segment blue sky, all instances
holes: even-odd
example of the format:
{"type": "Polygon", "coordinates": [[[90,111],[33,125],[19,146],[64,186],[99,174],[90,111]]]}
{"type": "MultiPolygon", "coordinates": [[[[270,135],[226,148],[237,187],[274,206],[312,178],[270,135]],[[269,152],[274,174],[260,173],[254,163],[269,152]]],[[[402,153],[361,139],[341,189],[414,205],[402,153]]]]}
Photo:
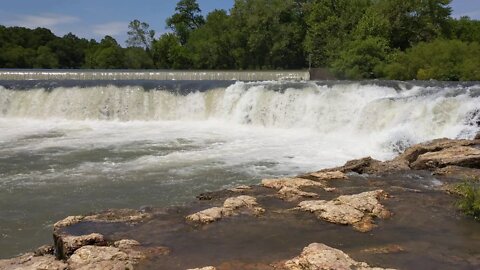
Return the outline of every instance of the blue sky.
{"type": "MultiPolygon", "coordinates": [[[[81,37],[100,39],[107,34],[114,37],[123,45],[125,40],[129,21],[136,19],[149,23],[152,29],[155,29],[158,35],[165,32],[165,19],[173,13],[177,0],[139,0],[135,1],[129,0],[0,0],[0,24],[9,26],[16,25],[32,28],[41,27],[49,28],[59,36],[71,32],[81,37]]],[[[452,4],[454,17],[469,16],[476,19],[480,19],[480,0],[453,0],[452,4]]],[[[204,14],[215,9],[230,9],[233,5],[234,0],[197,0],[204,14]]]]}

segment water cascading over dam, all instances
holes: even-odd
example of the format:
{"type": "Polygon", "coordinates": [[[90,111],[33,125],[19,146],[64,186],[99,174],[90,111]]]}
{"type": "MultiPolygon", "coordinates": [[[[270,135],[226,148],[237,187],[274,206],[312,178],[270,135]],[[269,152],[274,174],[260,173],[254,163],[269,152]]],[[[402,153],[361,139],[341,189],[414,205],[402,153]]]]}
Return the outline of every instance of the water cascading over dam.
{"type": "Polygon", "coordinates": [[[258,183],[260,178],[292,175],[337,165],[354,158],[369,156],[379,159],[391,158],[411,144],[441,137],[472,138],[480,129],[480,83],[394,82],[386,81],[352,82],[271,81],[264,82],[119,80],[83,81],[13,81],[0,81],[0,204],[3,212],[0,216],[0,236],[9,243],[0,249],[0,257],[7,257],[48,240],[49,225],[65,216],[109,208],[138,207],[145,205],[161,206],[186,203],[199,193],[238,185],[258,183]]]}

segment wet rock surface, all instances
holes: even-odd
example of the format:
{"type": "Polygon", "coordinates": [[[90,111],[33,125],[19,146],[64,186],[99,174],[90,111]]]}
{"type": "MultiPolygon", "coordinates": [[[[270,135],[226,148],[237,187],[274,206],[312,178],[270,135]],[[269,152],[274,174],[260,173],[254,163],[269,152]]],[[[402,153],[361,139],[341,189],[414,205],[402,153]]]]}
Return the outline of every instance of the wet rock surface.
{"type": "Polygon", "coordinates": [[[370,231],[374,226],[372,217],[386,218],[390,216],[390,212],[384,208],[384,206],[379,203],[379,199],[387,197],[387,194],[382,190],[376,190],[352,195],[344,195],[330,201],[321,200],[313,201],[303,201],[298,205],[301,210],[314,213],[317,217],[326,221],[338,224],[347,225],[351,225],[357,230],[363,232],[370,231]]]}
{"type": "Polygon", "coordinates": [[[465,161],[476,155],[479,141],[441,139],[408,148],[402,155],[390,161],[383,162],[368,158],[351,161],[340,167],[307,174],[292,178],[266,179],[258,186],[242,186],[231,189],[201,194],[198,201],[186,206],[163,209],[150,208],[142,210],[111,210],[87,216],[71,216],[54,225],[55,247],[41,247],[34,253],[28,253],[9,260],[0,260],[0,269],[200,269],[235,270],[315,269],[480,269],[480,232],[478,223],[458,212],[454,203],[455,198],[446,194],[442,187],[459,181],[458,173],[474,175],[478,172],[475,162],[465,161]],[[411,170],[421,163],[426,170],[411,170]]]}
{"type": "Polygon", "coordinates": [[[250,196],[242,195],[243,196],[233,197],[226,199],[222,207],[214,207],[204,210],[198,212],[187,216],[185,220],[192,222],[202,223],[204,224],[213,222],[225,217],[233,216],[242,212],[245,213],[245,211],[238,211],[246,209],[248,214],[259,215],[263,213],[266,210],[260,207],[259,208],[256,198],[250,196]]]}
{"type": "Polygon", "coordinates": [[[285,269],[290,270],[299,270],[322,269],[348,269],[381,270],[387,268],[372,267],[364,262],[358,262],[349,257],[349,256],[340,250],[332,248],[324,244],[317,243],[313,243],[303,249],[302,253],[298,256],[290,260],[285,263],[285,269]]]}
{"type": "MultiPolygon", "coordinates": [[[[328,188],[325,183],[303,178],[297,177],[299,178],[292,178],[270,179],[263,179],[261,183],[264,187],[270,188],[278,190],[277,195],[278,197],[287,201],[295,201],[299,200],[304,197],[310,197],[308,198],[318,197],[318,193],[302,191],[302,188],[309,187],[315,187],[320,188],[326,191],[333,191],[335,188],[328,188]]],[[[330,175],[330,173],[323,173],[326,175],[330,175]]]]}

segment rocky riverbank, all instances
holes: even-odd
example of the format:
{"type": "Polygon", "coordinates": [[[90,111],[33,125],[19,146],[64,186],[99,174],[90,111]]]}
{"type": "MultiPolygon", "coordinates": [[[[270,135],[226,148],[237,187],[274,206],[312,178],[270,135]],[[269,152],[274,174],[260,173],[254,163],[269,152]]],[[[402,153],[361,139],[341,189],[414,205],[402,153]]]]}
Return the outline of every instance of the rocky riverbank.
{"type": "Polygon", "coordinates": [[[187,207],[159,209],[149,207],[139,210],[109,210],[91,215],[68,217],[56,223],[53,228],[54,244],[9,260],[0,260],[0,269],[289,269],[474,269],[480,267],[480,224],[458,212],[454,204],[455,197],[445,192],[453,184],[466,178],[480,179],[480,135],[473,140],[460,140],[440,139],[412,146],[393,160],[382,162],[368,157],[348,162],[343,166],[283,179],[263,179],[260,185],[246,186],[198,195],[198,202],[187,207]]]}

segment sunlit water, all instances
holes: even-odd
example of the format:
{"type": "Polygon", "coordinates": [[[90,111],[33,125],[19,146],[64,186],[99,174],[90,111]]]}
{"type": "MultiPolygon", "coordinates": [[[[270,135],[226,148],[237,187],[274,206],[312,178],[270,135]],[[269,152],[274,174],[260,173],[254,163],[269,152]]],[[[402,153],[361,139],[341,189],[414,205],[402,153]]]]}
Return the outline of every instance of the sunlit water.
{"type": "Polygon", "coordinates": [[[209,85],[179,82],[175,85],[163,82],[144,84],[136,82],[86,84],[62,83],[3,82],[4,87],[0,87],[0,257],[9,257],[51,241],[51,224],[67,215],[82,214],[108,208],[138,208],[145,205],[162,206],[186,204],[201,192],[216,190],[242,184],[256,184],[261,178],[291,175],[342,164],[347,160],[370,155],[378,159],[387,159],[411,144],[439,137],[470,138],[479,130],[480,114],[480,87],[475,84],[462,85],[448,84],[408,84],[392,82],[348,83],[303,83],[281,82],[245,83],[213,83],[209,85]]]}

